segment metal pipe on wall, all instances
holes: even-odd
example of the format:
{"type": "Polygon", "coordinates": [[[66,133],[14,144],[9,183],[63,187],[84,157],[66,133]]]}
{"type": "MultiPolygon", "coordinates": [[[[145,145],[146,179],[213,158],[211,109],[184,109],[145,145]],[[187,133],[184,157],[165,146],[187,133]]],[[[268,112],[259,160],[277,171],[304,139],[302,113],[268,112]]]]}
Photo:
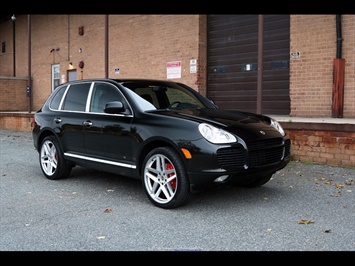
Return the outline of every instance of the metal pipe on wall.
{"type": "Polygon", "coordinates": [[[336,15],[336,22],[337,42],[337,46],[336,57],[333,61],[333,74],[332,97],[332,118],[343,118],[343,114],[344,92],[345,68],[345,59],[341,59],[342,53],[342,44],[341,21],[341,15],[336,15]]]}
{"type": "Polygon", "coordinates": [[[105,78],[108,78],[108,51],[109,47],[108,40],[108,14],[106,14],[105,17],[105,59],[104,57],[105,63],[105,78]]]}
{"type": "Polygon", "coordinates": [[[15,24],[16,18],[15,13],[11,18],[13,22],[13,76],[16,77],[16,35],[15,24]]]}
{"type": "Polygon", "coordinates": [[[70,15],[68,15],[68,62],[70,62],[70,15]]]}
{"type": "Polygon", "coordinates": [[[258,67],[257,88],[257,108],[256,112],[259,114],[263,113],[262,112],[262,100],[263,94],[262,94],[263,74],[263,52],[264,46],[263,48],[264,38],[264,19],[263,15],[259,15],[258,18],[258,67]]]}
{"type": "Polygon", "coordinates": [[[341,22],[341,16],[342,15],[338,14],[336,16],[336,25],[337,41],[337,45],[336,58],[341,58],[342,56],[342,43],[343,39],[342,39],[341,22]]]}
{"type": "Polygon", "coordinates": [[[28,107],[28,113],[31,113],[31,15],[28,15],[28,53],[28,76],[27,89],[28,107]]]}

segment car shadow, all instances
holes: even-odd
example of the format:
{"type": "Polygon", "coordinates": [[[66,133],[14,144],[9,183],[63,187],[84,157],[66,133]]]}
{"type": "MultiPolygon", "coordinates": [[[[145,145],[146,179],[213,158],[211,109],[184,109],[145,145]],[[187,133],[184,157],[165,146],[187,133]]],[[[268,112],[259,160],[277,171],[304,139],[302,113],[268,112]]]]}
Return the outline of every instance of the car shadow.
{"type": "MultiPolygon", "coordinates": [[[[191,198],[188,203],[174,210],[192,210],[197,209],[201,212],[201,209],[220,208],[226,209],[238,206],[255,205],[269,201],[273,199],[283,197],[287,192],[274,181],[272,180],[263,186],[255,188],[245,188],[227,184],[213,186],[192,194],[191,198]]],[[[72,169],[70,176],[66,179],[60,180],[65,186],[74,182],[75,185],[92,191],[113,191],[118,197],[128,197],[132,200],[137,199],[137,204],[145,203],[151,205],[145,194],[144,189],[140,180],[105,172],[77,166],[72,169]]]]}

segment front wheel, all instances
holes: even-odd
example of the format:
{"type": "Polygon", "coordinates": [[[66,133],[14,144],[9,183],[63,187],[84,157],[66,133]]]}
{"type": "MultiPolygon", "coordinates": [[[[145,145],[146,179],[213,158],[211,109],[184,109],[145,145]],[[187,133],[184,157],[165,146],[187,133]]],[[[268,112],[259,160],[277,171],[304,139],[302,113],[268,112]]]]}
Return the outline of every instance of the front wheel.
{"type": "Polygon", "coordinates": [[[143,177],[143,185],[146,193],[150,201],[155,205],[161,208],[170,209],[179,207],[185,204],[189,199],[191,194],[189,188],[189,183],[185,168],[181,158],[179,156],[172,148],[166,147],[161,147],[155,149],[148,153],[143,163],[143,169],[142,173],[143,177]]]}
{"type": "Polygon", "coordinates": [[[39,160],[42,171],[47,178],[53,180],[62,179],[68,177],[71,171],[72,167],[65,159],[58,142],[54,136],[47,136],[41,143],[39,153],[39,160]]]}

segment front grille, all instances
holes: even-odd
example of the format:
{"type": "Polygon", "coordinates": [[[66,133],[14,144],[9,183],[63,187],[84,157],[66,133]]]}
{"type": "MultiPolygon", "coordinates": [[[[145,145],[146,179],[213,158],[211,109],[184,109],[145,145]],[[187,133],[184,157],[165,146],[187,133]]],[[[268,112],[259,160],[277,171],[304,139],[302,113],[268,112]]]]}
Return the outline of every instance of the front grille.
{"type": "Polygon", "coordinates": [[[246,165],[249,167],[259,167],[265,165],[276,163],[282,160],[282,159],[290,154],[290,140],[286,140],[285,143],[282,138],[262,140],[247,143],[249,154],[242,146],[235,148],[222,148],[217,151],[217,158],[218,162],[222,168],[229,170],[245,167],[243,166],[246,165]]]}
{"type": "Polygon", "coordinates": [[[245,152],[243,147],[242,146],[239,148],[223,148],[218,150],[217,153],[217,158],[218,162],[222,168],[228,169],[233,168],[240,168],[244,166],[246,161],[245,160],[245,152]]]}
{"type": "Polygon", "coordinates": [[[249,148],[249,167],[253,167],[270,164],[275,163],[283,159],[284,155],[284,146],[282,138],[272,139],[262,140],[251,142],[247,144],[249,148]]]}
{"type": "Polygon", "coordinates": [[[278,147],[276,148],[272,148],[263,150],[251,151],[250,153],[249,166],[252,167],[270,164],[280,161],[283,157],[284,148],[282,147],[278,147]]]}

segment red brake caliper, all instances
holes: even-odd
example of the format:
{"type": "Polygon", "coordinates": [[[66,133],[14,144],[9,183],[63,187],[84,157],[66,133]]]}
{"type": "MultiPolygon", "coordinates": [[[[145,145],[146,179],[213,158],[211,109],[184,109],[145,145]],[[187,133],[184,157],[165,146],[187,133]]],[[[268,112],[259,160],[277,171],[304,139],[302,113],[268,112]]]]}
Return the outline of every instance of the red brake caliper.
{"type": "MultiPolygon", "coordinates": [[[[174,179],[170,181],[170,184],[173,189],[176,189],[176,180],[174,179]]],[[[169,162],[166,166],[166,170],[172,170],[173,168],[172,164],[170,163],[169,162]]],[[[170,177],[174,174],[172,173],[168,175],[170,176],[168,177],[170,177]]]]}

